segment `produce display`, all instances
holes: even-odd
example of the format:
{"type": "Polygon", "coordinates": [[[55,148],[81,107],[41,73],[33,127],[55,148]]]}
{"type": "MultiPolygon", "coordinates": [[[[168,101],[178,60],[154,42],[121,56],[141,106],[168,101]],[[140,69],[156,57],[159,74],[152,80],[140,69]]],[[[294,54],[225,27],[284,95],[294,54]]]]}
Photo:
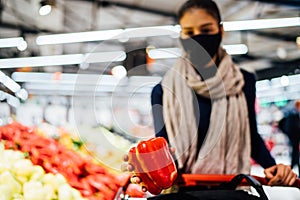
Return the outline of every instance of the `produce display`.
{"type": "Polygon", "coordinates": [[[84,146],[87,144],[83,141],[83,139],[71,132],[66,131],[65,128],[61,127],[56,127],[50,124],[46,123],[41,123],[40,125],[35,128],[35,132],[42,136],[46,137],[47,138],[53,138],[63,145],[68,149],[75,150],[75,151],[83,156],[92,156],[90,155],[94,153],[93,152],[86,150],[88,149],[84,146]]]}
{"type": "Polygon", "coordinates": [[[4,144],[0,142],[0,199],[3,200],[83,200],[86,198],[83,198],[79,191],[73,188],[69,185],[64,177],[60,174],[46,173],[42,167],[33,164],[30,160],[25,158],[26,156],[23,152],[12,150],[8,150],[4,149],[4,144]]]}
{"type": "MultiPolygon", "coordinates": [[[[37,133],[36,134],[36,129],[24,126],[16,122],[0,127],[0,139],[5,142],[5,149],[20,150],[35,165],[41,166],[45,171],[46,173],[61,174],[66,180],[69,185],[79,191],[82,196],[88,199],[106,200],[110,200],[114,198],[119,188],[128,181],[129,175],[119,174],[114,174],[95,162],[91,158],[82,156],[82,155],[75,151],[66,147],[58,142],[55,138],[47,138],[37,133]]],[[[39,185],[37,182],[33,184],[39,185]]],[[[26,185],[26,188],[31,187],[26,185]]]]}
{"type": "Polygon", "coordinates": [[[119,135],[119,133],[113,132],[104,127],[100,126],[91,127],[82,125],[75,125],[67,124],[62,127],[57,127],[47,123],[41,123],[36,129],[39,134],[44,136],[48,138],[54,138],[66,147],[74,150],[83,156],[88,156],[101,165],[109,171],[113,173],[120,173],[120,167],[123,163],[123,156],[128,150],[132,145],[136,143],[135,141],[129,140],[125,137],[119,135]]]}

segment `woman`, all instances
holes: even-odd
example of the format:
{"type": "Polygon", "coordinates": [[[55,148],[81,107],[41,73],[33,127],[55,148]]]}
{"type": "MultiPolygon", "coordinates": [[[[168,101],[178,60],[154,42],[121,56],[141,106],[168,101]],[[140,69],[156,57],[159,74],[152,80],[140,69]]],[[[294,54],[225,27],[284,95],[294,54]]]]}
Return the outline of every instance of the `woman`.
{"type": "MultiPolygon", "coordinates": [[[[294,183],[296,175],[288,165],[277,164],[271,156],[257,130],[254,107],[255,95],[255,80],[254,75],[240,69],[232,62],[231,58],[220,46],[224,32],[219,11],[216,4],[210,0],[188,0],[181,8],[178,15],[181,32],[180,41],[185,53],[166,74],[161,83],[155,86],[152,92],[151,100],[153,108],[154,124],[156,136],[161,136],[167,139],[171,147],[175,147],[175,155],[178,169],[183,173],[218,174],[229,174],[250,173],[250,161],[251,157],[265,168],[264,172],[269,181],[269,185],[290,185],[294,183]]],[[[131,181],[140,183],[139,177],[134,177],[131,181]]]]}

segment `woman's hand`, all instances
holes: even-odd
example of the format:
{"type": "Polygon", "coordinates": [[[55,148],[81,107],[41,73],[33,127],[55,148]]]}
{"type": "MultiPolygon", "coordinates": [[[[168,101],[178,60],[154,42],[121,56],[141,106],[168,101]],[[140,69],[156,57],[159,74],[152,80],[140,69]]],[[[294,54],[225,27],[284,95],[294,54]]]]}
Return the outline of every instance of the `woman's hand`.
{"type": "MultiPolygon", "coordinates": [[[[130,179],[131,183],[136,184],[140,184],[142,182],[141,178],[135,175],[134,170],[134,166],[132,166],[132,165],[128,163],[129,158],[128,155],[124,155],[123,157],[123,161],[125,162],[122,166],[122,171],[127,171],[131,173],[132,175],[130,179]]],[[[145,192],[148,190],[144,187],[142,187],[142,191],[145,192]]]]}
{"type": "Polygon", "coordinates": [[[290,166],[285,165],[281,164],[278,164],[264,170],[264,172],[265,174],[267,179],[269,179],[268,185],[273,186],[291,186],[295,181],[297,177],[296,173],[293,172],[290,166]]]}

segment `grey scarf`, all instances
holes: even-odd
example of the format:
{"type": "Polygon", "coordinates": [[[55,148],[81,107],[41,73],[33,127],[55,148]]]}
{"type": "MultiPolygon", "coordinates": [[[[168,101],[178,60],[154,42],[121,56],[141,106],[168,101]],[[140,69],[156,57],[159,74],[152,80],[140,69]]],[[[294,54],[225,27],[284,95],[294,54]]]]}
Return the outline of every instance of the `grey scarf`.
{"type": "Polygon", "coordinates": [[[220,49],[219,54],[221,61],[219,65],[215,76],[204,81],[185,58],[180,58],[172,69],[168,71],[162,81],[163,93],[163,114],[166,128],[170,144],[176,149],[175,153],[179,168],[184,169],[185,173],[218,174],[250,173],[250,135],[248,113],[246,100],[242,89],[244,85],[243,75],[239,69],[232,61],[230,56],[226,54],[224,50],[220,49]],[[197,153],[198,124],[199,110],[195,103],[195,93],[211,99],[212,103],[212,109],[210,119],[210,123],[207,134],[199,153],[197,153]]]}

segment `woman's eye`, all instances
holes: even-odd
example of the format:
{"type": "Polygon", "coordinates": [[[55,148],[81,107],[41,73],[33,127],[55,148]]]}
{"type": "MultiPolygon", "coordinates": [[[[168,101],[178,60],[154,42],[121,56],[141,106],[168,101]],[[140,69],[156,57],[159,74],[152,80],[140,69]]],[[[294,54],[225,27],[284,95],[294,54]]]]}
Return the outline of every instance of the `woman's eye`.
{"type": "Polygon", "coordinates": [[[192,31],[188,31],[184,33],[186,34],[184,35],[193,36],[194,34],[194,32],[192,31]]]}
{"type": "Polygon", "coordinates": [[[212,31],[209,29],[204,29],[200,31],[202,32],[200,33],[205,34],[210,34],[212,31]]]}

